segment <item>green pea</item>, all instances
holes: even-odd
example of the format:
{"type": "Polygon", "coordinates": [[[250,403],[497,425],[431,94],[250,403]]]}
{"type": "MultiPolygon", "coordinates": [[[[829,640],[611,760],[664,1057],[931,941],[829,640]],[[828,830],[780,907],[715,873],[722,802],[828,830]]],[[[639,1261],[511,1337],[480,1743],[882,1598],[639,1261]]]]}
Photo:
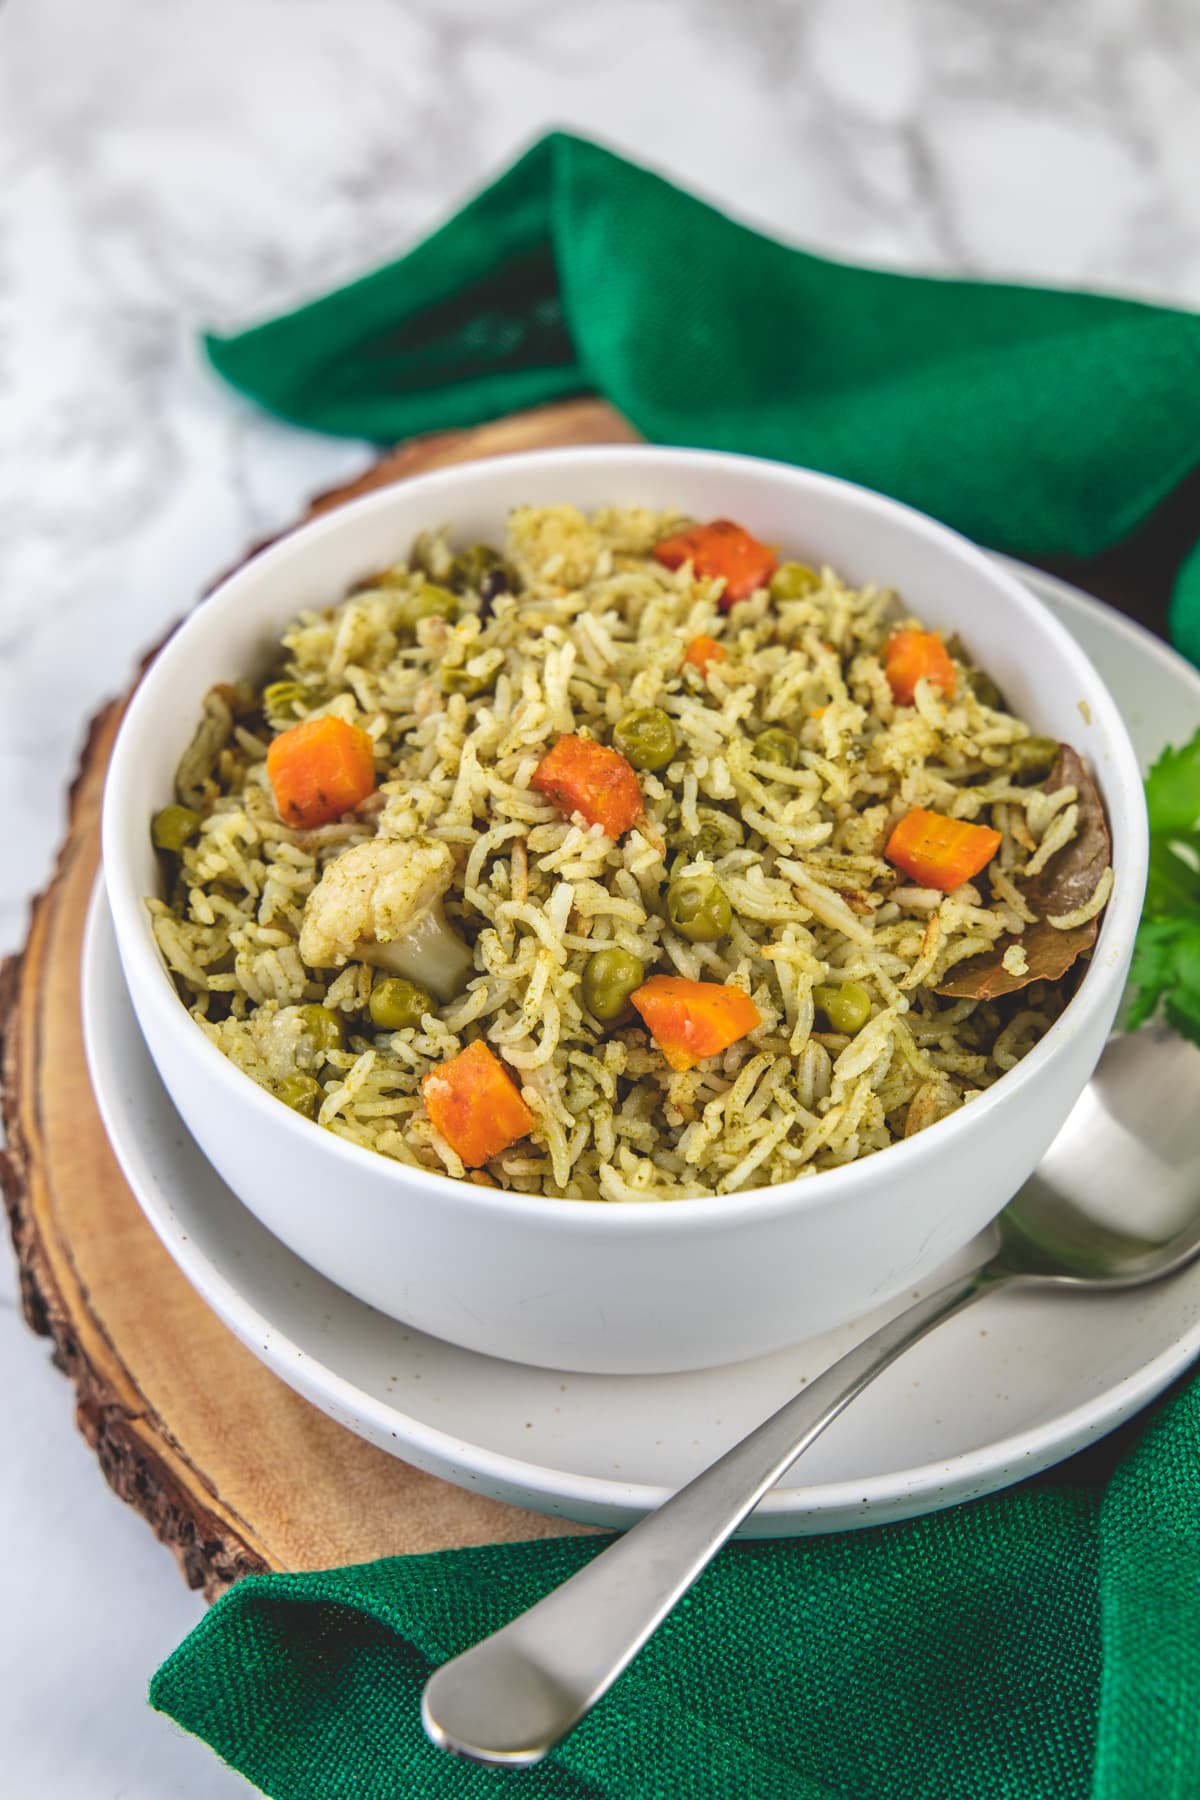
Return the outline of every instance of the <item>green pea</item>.
{"type": "Polygon", "coordinates": [[[782,767],[795,768],[799,749],[798,739],[790,732],[778,726],[762,731],[753,741],[753,750],[757,760],[782,767]]]}
{"type": "Polygon", "coordinates": [[[612,741],[614,746],[636,770],[658,771],[667,767],[675,757],[677,748],[676,733],[670,717],[660,708],[653,707],[635,710],[625,715],[614,728],[612,741]]]}
{"type": "Polygon", "coordinates": [[[631,994],[643,983],[645,971],[641,959],[623,949],[615,946],[594,953],[588,960],[582,976],[582,993],[585,1005],[595,1018],[606,1024],[615,1022],[626,1012],[631,994]]]}
{"type": "Polygon", "coordinates": [[[420,620],[440,615],[449,620],[455,619],[459,611],[459,603],[455,594],[448,588],[429,581],[423,581],[416,587],[398,598],[396,604],[396,621],[399,626],[414,630],[420,620]]]}
{"type": "Polygon", "coordinates": [[[772,598],[782,601],[800,598],[821,587],[821,577],[812,568],[797,562],[783,562],[775,571],[770,580],[769,588],[772,598]]]}
{"type": "Polygon", "coordinates": [[[202,815],[193,809],[179,804],[170,804],[154,815],[151,826],[152,842],[156,848],[177,854],[182,851],[183,846],[197,831],[202,821],[202,815]]]}
{"type": "Polygon", "coordinates": [[[383,1030],[396,1030],[408,1027],[419,1027],[425,1014],[436,1010],[431,995],[421,987],[404,979],[389,977],[376,982],[370,995],[368,1005],[371,1018],[376,1027],[383,1030]]]}
{"type": "Polygon", "coordinates": [[[444,666],[440,673],[440,686],[445,694],[462,694],[469,698],[477,698],[494,689],[499,672],[500,665],[483,674],[473,674],[464,666],[444,666]]]}
{"type": "Polygon", "coordinates": [[[305,1074],[297,1074],[282,1078],[276,1083],[274,1093],[285,1105],[314,1121],[323,1098],[323,1091],[319,1082],[312,1076],[305,1074]]]}
{"type": "Polygon", "coordinates": [[[1059,755],[1059,743],[1050,737],[1031,736],[1014,744],[1011,751],[1016,780],[1021,783],[1032,784],[1045,778],[1053,767],[1059,755]]]}
{"type": "Polygon", "coordinates": [[[862,1029],[871,1015],[872,1001],[868,991],[857,982],[820,984],[813,988],[814,1003],[826,1016],[833,1030],[852,1036],[862,1029]]]}
{"type": "Polygon", "coordinates": [[[303,1006],[300,1010],[301,1031],[318,1052],[324,1055],[331,1051],[343,1048],[345,1040],[345,1026],[342,1018],[335,1010],[323,1005],[315,1003],[303,1006]]]}
{"type": "Polygon", "coordinates": [[[482,598],[491,599],[515,586],[515,576],[498,551],[485,544],[476,544],[455,555],[448,576],[449,585],[458,592],[469,590],[479,593],[482,598]]]}
{"type": "Polygon", "coordinates": [[[966,682],[979,704],[995,711],[1006,711],[1005,698],[996,683],[982,670],[969,666],[965,671],[966,682]]]}
{"type": "Polygon", "coordinates": [[[283,679],[268,684],[263,690],[262,697],[263,710],[269,720],[293,720],[305,709],[307,701],[306,689],[296,680],[283,679]]]}
{"type": "Polygon", "coordinates": [[[729,900],[721,886],[711,877],[698,875],[676,878],[668,887],[666,902],[667,916],[673,928],[690,942],[712,942],[726,935],[732,923],[732,911],[729,900]]]}

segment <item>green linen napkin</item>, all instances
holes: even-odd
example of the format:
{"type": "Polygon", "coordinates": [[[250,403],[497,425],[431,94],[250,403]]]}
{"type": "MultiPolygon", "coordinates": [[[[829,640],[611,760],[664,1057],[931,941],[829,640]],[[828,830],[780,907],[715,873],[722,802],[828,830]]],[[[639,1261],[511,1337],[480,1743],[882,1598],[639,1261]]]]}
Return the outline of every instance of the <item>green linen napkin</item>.
{"type": "MultiPolygon", "coordinates": [[[[1032,558],[1093,555],[1128,536],[1200,460],[1200,318],[1188,313],[1095,295],[907,276],[845,266],[786,247],[737,224],[660,178],[588,142],[557,133],[539,143],[431,237],[403,258],[302,310],[234,337],[207,339],[211,361],[230,382],[281,417],[308,427],[388,443],[425,430],[467,425],[586,389],[600,391],[651,441],[748,452],[800,463],[861,482],[909,502],[993,548],[1032,558]]],[[[1171,629],[1184,652],[1200,660],[1200,556],[1192,555],[1176,589],[1171,629]]]]}
{"type": "Polygon", "coordinates": [[[1184,1386],[1119,1432],[1042,1477],[982,1500],[915,1521],[825,1537],[730,1545],[592,1715],[536,1770],[500,1773],[452,1759],[423,1739],[419,1692],[431,1668],[504,1622],[593,1556],[604,1540],[573,1538],[399,1558],[328,1573],[248,1578],[224,1597],[156,1675],[150,1698],[276,1800],[468,1800],[501,1794],[553,1800],[1194,1800],[1200,1792],[1200,1383],[1184,1386]]]}
{"type": "MultiPolygon", "coordinates": [[[[597,1551],[597,1541],[573,1539],[402,1558],[330,1573],[245,1580],[220,1602],[156,1675],[150,1698],[277,1800],[418,1800],[499,1792],[603,1800],[1193,1800],[1200,1794],[1200,1382],[1179,1389],[1119,1433],[1033,1482],[923,1520],[821,1538],[731,1545],[591,1718],[539,1770],[503,1775],[449,1759],[422,1738],[419,1693],[429,1669],[515,1614],[597,1551]]],[[[767,240],[598,147],[559,134],[541,143],[408,257],[286,318],[207,347],[227,379],[285,419],[384,443],[424,430],[468,424],[589,388],[604,393],[649,439],[754,452],[815,466],[893,493],[994,547],[1033,557],[1092,554],[1127,536],[1200,458],[1200,320],[1181,313],[1100,297],[890,275],[833,264],[767,240]]],[[[1177,590],[1172,626],[1182,648],[1200,659],[1200,556],[1193,555],[1177,590]]]]}

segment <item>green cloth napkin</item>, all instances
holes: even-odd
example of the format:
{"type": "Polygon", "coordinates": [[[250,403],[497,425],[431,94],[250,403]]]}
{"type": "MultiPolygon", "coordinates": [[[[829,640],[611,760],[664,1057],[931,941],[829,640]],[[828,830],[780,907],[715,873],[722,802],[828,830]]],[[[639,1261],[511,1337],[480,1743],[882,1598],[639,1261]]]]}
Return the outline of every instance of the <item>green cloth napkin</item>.
{"type": "MultiPolygon", "coordinates": [[[[1094,295],[900,275],[846,266],[791,249],[741,226],[647,171],[580,139],[556,133],[541,142],[409,255],[299,311],[235,337],[206,340],[213,364],[230,382],[281,417],[311,428],[389,443],[425,430],[467,425],[587,389],[601,392],[651,441],[748,452],[810,466],[873,486],[942,519],[983,544],[1024,557],[1091,556],[1128,536],[1200,460],[1200,318],[1192,314],[1094,295]]],[[[1200,661],[1200,556],[1192,555],[1178,582],[1171,622],[1178,646],[1200,661]]]]}
{"type": "Polygon", "coordinates": [[[399,1558],[327,1573],[248,1578],[221,1600],[156,1675],[150,1698],[276,1800],[466,1800],[500,1794],[552,1800],[1195,1800],[1200,1793],[1200,1383],[1193,1382],[1084,1454],[1010,1491],[911,1522],[816,1538],[730,1545],[598,1708],[537,1770],[495,1772],[452,1759],[423,1739],[419,1691],[434,1666],[513,1616],[582,1564],[607,1540],[573,1538],[399,1558]]]}
{"type": "MultiPolygon", "coordinates": [[[[503,1775],[451,1760],[423,1740],[419,1693],[429,1669],[512,1616],[597,1551],[597,1541],[573,1539],[402,1558],[330,1573],[245,1580],[220,1602],[155,1677],[150,1698],[277,1800],[419,1800],[500,1792],[597,1800],[1195,1800],[1200,1793],[1200,1383],[1184,1385],[1121,1432],[1037,1480],[925,1519],[850,1534],[730,1546],[592,1717],[539,1770],[503,1775]]],[[[542,142],[423,245],[387,268],[286,318],[207,347],[226,378],[285,419],[386,443],[427,429],[464,425],[586,389],[600,390],[650,439],[752,452],[812,465],[893,493],[996,548],[1034,557],[1093,554],[1128,535],[1200,459],[1200,321],[1187,314],[1094,296],[899,276],[835,265],[765,239],[598,147],[559,134],[542,142]]],[[[1180,646],[1200,659],[1200,557],[1193,554],[1178,586],[1172,624],[1180,646]]]]}

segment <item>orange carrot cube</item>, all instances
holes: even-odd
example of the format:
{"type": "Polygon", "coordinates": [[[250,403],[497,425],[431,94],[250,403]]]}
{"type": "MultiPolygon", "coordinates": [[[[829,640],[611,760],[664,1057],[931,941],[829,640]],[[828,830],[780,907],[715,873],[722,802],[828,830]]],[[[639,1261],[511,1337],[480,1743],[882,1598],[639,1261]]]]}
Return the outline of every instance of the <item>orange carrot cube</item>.
{"type": "Polygon", "coordinates": [[[900,820],[892,832],[884,852],[886,859],[920,885],[950,892],[982,871],[1001,845],[1001,834],[993,829],[950,818],[925,809],[915,809],[900,820]]]}
{"type": "Polygon", "coordinates": [[[438,1133],[469,1168],[479,1167],[530,1133],[536,1121],[504,1065],[483,1040],[476,1040],[460,1053],[424,1076],[421,1086],[427,1112],[438,1133]]]}
{"type": "Polygon", "coordinates": [[[310,829],[333,821],[369,795],[376,786],[373,744],[367,733],[334,715],[303,721],[274,737],[268,749],[267,770],[281,820],[297,828],[310,829]]]}
{"type": "Polygon", "coordinates": [[[531,786],[551,800],[567,818],[577,812],[590,824],[598,825],[615,841],[644,815],[644,800],[635,770],[619,752],[595,741],[575,736],[563,736],[541,762],[531,778],[531,786]]]}
{"type": "Polygon", "coordinates": [[[672,1070],[685,1071],[703,1059],[716,1055],[761,1024],[761,1016],[751,997],[738,987],[663,975],[653,977],[632,993],[631,1001],[672,1070]]]}
{"type": "Polygon", "coordinates": [[[684,664],[696,667],[702,675],[706,674],[710,663],[728,660],[728,650],[717,640],[710,636],[702,634],[691,641],[687,647],[683,660],[684,664]]]}
{"type": "Polygon", "coordinates": [[[946,699],[953,698],[956,685],[956,668],[938,634],[905,629],[892,634],[885,651],[885,672],[897,705],[912,705],[918,680],[924,677],[940,688],[946,699]]]}
{"type": "Polygon", "coordinates": [[[689,561],[698,577],[709,579],[724,578],[725,586],[719,604],[724,612],[768,583],[777,566],[775,553],[734,521],[719,519],[672,534],[654,547],[653,557],[669,569],[676,569],[689,561]]]}

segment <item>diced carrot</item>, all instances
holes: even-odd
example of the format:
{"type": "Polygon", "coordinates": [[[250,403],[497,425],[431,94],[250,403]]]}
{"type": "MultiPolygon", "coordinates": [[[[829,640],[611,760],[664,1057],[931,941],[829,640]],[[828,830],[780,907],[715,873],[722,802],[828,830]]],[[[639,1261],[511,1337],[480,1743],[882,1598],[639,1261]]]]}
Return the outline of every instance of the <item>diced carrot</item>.
{"type": "Polygon", "coordinates": [[[956,668],[938,634],[906,629],[893,634],[885,649],[885,671],[896,702],[902,706],[912,705],[918,680],[924,677],[940,688],[947,700],[954,695],[956,684],[956,668]]]}
{"type": "Polygon", "coordinates": [[[530,1133],[536,1121],[504,1065],[481,1039],[475,1041],[453,1058],[426,1074],[421,1085],[427,1112],[437,1131],[469,1168],[477,1168],[530,1133]]]}
{"type": "Polygon", "coordinates": [[[706,674],[710,663],[728,660],[728,650],[721,643],[710,636],[702,634],[691,641],[687,647],[683,660],[684,664],[695,666],[702,674],[706,674]]]}
{"type": "Polygon", "coordinates": [[[578,811],[589,824],[598,824],[614,841],[644,815],[644,799],[633,767],[618,751],[589,739],[564,735],[541,762],[531,778],[531,786],[551,800],[567,818],[578,811]]]}
{"type": "Polygon", "coordinates": [[[719,519],[672,534],[654,547],[653,556],[667,568],[675,569],[690,561],[697,576],[710,579],[724,578],[725,588],[719,603],[724,611],[768,583],[777,566],[777,560],[772,550],[757,540],[742,527],[729,520],[719,519]]]}
{"type": "Polygon", "coordinates": [[[630,999],[672,1070],[685,1071],[704,1059],[719,1053],[761,1024],[761,1015],[751,998],[738,987],[671,976],[654,976],[631,994],[630,999]]]}
{"type": "Polygon", "coordinates": [[[949,892],[970,880],[986,866],[1001,845],[1001,834],[993,829],[950,818],[925,809],[915,809],[902,818],[892,832],[884,853],[888,860],[922,886],[949,892]]]}
{"type": "Polygon", "coordinates": [[[285,823],[301,828],[312,828],[331,822],[373,792],[376,782],[372,741],[367,733],[336,716],[328,715],[298,723],[272,739],[267,756],[267,770],[279,814],[285,823]]]}

